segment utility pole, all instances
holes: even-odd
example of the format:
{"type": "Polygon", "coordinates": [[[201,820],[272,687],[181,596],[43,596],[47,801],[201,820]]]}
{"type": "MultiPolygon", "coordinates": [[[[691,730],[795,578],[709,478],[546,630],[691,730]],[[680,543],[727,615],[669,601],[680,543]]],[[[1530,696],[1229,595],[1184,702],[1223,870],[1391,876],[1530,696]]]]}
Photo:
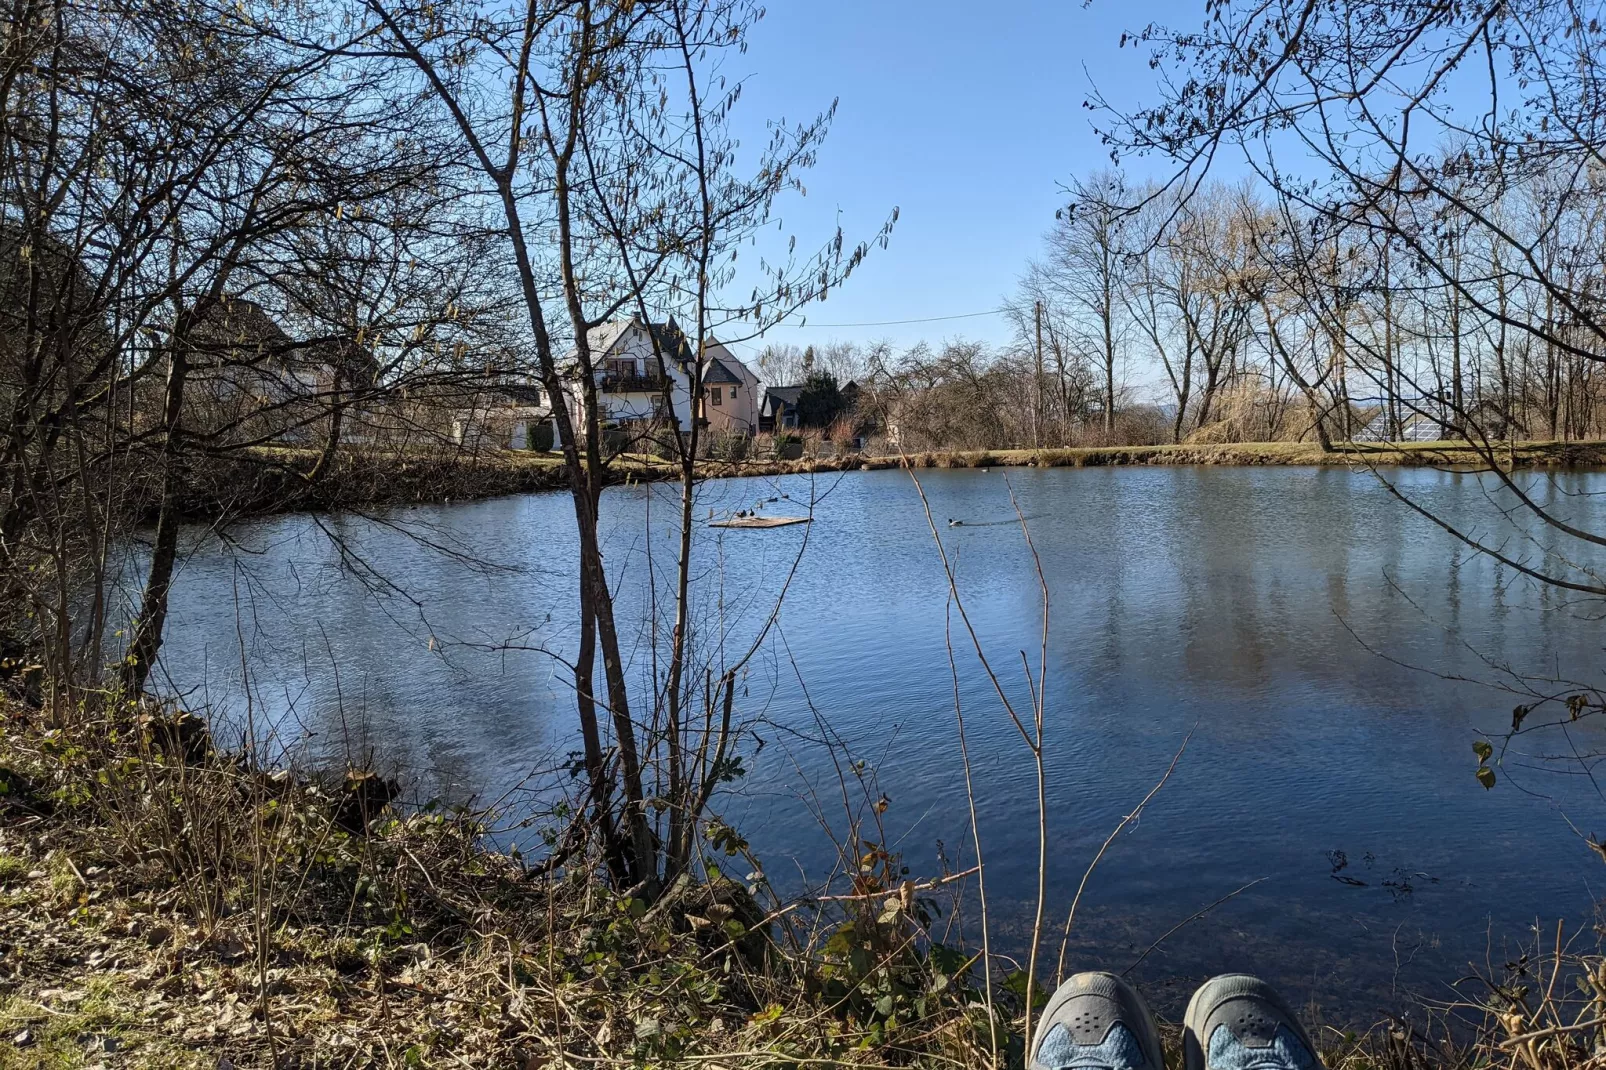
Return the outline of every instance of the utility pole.
{"type": "Polygon", "coordinates": [[[1035,392],[1036,396],[1033,429],[1034,447],[1040,449],[1042,445],[1041,426],[1044,416],[1043,377],[1042,303],[1040,299],[1034,303],[1034,314],[1036,337],[1036,362],[1035,392]]]}

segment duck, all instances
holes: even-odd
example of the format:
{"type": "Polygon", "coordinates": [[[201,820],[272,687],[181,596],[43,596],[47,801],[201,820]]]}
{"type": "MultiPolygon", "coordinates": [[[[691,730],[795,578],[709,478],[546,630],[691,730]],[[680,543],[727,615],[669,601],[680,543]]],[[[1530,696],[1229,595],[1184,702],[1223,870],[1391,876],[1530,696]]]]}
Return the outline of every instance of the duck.
{"type": "Polygon", "coordinates": [[[948,527],[954,527],[963,526],[963,522],[962,520],[950,518],[948,521],[948,527]]]}

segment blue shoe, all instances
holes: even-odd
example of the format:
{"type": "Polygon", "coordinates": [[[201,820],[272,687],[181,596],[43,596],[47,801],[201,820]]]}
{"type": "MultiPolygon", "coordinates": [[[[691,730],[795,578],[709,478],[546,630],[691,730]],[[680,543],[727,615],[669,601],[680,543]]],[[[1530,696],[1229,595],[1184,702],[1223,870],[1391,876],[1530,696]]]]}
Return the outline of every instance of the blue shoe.
{"type": "Polygon", "coordinates": [[[1113,973],[1087,972],[1068,977],[1049,1000],[1038,1023],[1030,1063],[1033,1070],[1165,1070],[1159,1035],[1149,1009],[1137,991],[1113,973]]]}
{"type": "Polygon", "coordinates": [[[1184,1070],[1322,1070],[1315,1047],[1289,1007],[1268,984],[1247,974],[1232,974],[1215,977],[1203,985],[1191,999],[1184,1017],[1184,1070]]]}

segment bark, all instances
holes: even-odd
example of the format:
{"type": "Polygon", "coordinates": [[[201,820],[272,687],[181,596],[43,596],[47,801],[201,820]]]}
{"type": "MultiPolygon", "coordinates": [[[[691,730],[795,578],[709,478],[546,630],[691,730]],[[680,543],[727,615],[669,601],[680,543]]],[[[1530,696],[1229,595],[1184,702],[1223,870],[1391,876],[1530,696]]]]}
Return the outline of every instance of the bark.
{"type": "Polygon", "coordinates": [[[162,469],[162,495],[152,554],[139,611],[123,668],[123,688],[130,697],[142,695],[163,641],[172,577],[176,562],[180,522],[180,494],[183,482],[183,400],[189,371],[188,335],[195,316],[189,311],[181,314],[175,329],[164,393],[162,469]]]}
{"type": "Polygon", "coordinates": [[[309,483],[316,482],[325,476],[332,466],[338,452],[346,403],[342,389],[343,372],[337,363],[334,369],[331,391],[329,425],[325,443],[316,462],[305,478],[309,483]]]}
{"type": "Polygon", "coordinates": [[[1106,344],[1107,348],[1105,361],[1104,422],[1104,428],[1107,436],[1113,435],[1114,427],[1115,401],[1115,392],[1113,372],[1114,362],[1113,340],[1110,336],[1109,326],[1106,322],[1106,344]]]}

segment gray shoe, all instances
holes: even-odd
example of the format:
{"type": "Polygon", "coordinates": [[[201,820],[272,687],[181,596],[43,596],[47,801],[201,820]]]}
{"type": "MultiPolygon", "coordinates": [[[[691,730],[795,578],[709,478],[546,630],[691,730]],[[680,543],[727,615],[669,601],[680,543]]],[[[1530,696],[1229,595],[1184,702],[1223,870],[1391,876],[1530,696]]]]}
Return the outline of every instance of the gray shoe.
{"type": "Polygon", "coordinates": [[[1113,973],[1087,972],[1074,975],[1061,984],[1047,1003],[1037,1024],[1030,1064],[1032,1070],[1165,1070],[1159,1035],[1149,1009],[1137,991],[1113,973]]]}
{"type": "Polygon", "coordinates": [[[1268,984],[1247,974],[1232,974],[1215,977],[1203,985],[1191,999],[1184,1017],[1184,1070],[1320,1070],[1321,1065],[1315,1054],[1315,1047],[1289,1007],[1268,984]]]}

